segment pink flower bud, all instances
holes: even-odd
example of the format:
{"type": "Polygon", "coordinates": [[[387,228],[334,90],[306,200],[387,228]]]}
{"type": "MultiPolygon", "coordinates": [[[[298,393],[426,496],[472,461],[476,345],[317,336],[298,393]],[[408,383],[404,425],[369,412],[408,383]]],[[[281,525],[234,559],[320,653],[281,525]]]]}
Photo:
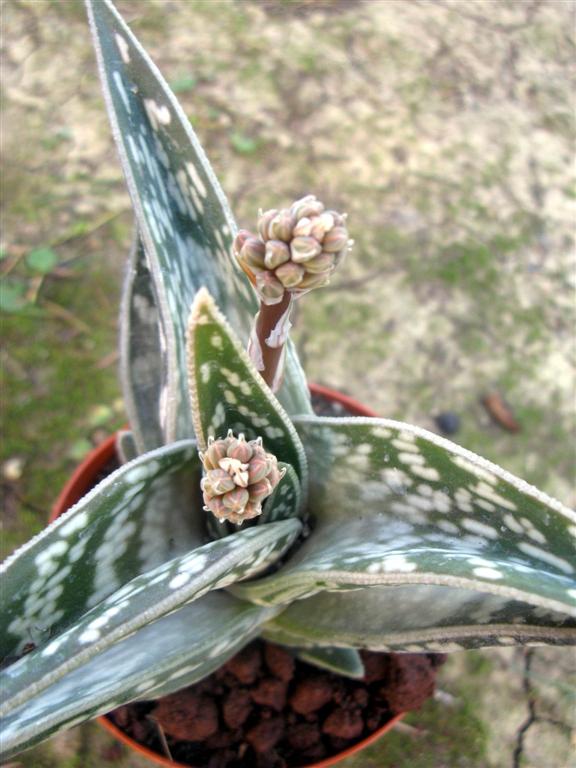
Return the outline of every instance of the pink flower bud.
{"type": "Polygon", "coordinates": [[[318,255],[322,252],[322,247],[318,241],[312,237],[305,237],[303,236],[294,238],[290,245],[292,260],[297,263],[304,263],[318,255]]]}
{"type": "Polygon", "coordinates": [[[286,288],[292,288],[298,286],[302,279],[305,273],[304,267],[293,262],[288,262],[278,267],[275,271],[275,275],[286,288]]]}
{"type": "Polygon", "coordinates": [[[264,262],[268,270],[273,270],[282,264],[289,261],[290,257],[290,248],[286,243],[279,240],[268,240],[266,244],[264,262]]]}
{"type": "Polygon", "coordinates": [[[245,488],[237,487],[227,493],[222,497],[224,505],[226,509],[237,513],[241,512],[249,501],[249,491],[245,488]]]}
{"type": "Polygon", "coordinates": [[[271,234],[269,228],[272,221],[278,213],[277,209],[271,209],[260,214],[258,221],[258,231],[261,238],[265,241],[271,238],[271,234]]]}

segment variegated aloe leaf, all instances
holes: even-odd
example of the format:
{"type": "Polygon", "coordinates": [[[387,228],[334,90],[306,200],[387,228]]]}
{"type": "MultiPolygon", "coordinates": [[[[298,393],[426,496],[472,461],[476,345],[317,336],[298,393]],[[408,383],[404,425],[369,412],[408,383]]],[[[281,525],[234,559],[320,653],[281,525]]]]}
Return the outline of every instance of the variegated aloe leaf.
{"type": "Polygon", "coordinates": [[[204,538],[202,504],[198,488],[201,472],[195,441],[187,440],[152,451],[113,472],[72,508],[6,560],[0,568],[2,587],[0,598],[0,656],[18,654],[24,645],[31,642],[40,645],[135,576],[201,544],[204,538]]]}
{"type": "Polygon", "coordinates": [[[364,665],[358,651],[354,648],[346,648],[330,647],[317,647],[305,649],[300,649],[297,655],[303,661],[336,674],[350,678],[359,679],[363,677],[365,673],[364,665]]]}
{"type": "Polygon", "coordinates": [[[188,370],[194,427],[200,448],[205,448],[208,437],[223,437],[230,428],[235,434],[244,433],[248,441],[262,436],[267,451],[274,454],[278,460],[290,464],[294,469],[305,493],[307,478],[307,464],[303,446],[288,416],[267,385],[255,369],[241,344],[207,290],[203,289],[198,292],[192,307],[188,329],[188,370]]]}
{"type": "Polygon", "coordinates": [[[4,716],[30,699],[68,673],[86,663],[101,652],[135,633],[143,627],[197,599],[210,591],[225,587],[238,580],[255,576],[276,561],[294,541],[301,528],[301,522],[293,519],[245,530],[225,539],[206,544],[187,554],[169,561],[133,579],[118,591],[109,596],[43,647],[34,651],[0,673],[0,683],[3,693],[0,715],[4,716]]]}
{"type": "Polygon", "coordinates": [[[279,463],[279,469],[284,470],[285,474],[281,481],[276,487],[271,495],[265,502],[262,514],[257,520],[259,525],[271,522],[288,519],[296,516],[302,508],[301,499],[301,486],[294,470],[289,464],[279,463]]]}
{"type": "Polygon", "coordinates": [[[164,444],[163,427],[161,423],[160,402],[164,384],[163,377],[167,362],[164,351],[166,344],[161,338],[162,329],[154,291],[153,278],[148,266],[141,239],[136,235],[133,243],[123,290],[120,318],[120,373],[126,409],[138,454],[164,444]]]}
{"type": "MultiPolygon", "coordinates": [[[[109,0],[86,0],[106,103],[153,280],[166,348],[167,377],[163,399],[164,437],[167,442],[192,435],[186,382],[182,374],[185,369],[184,337],[186,317],[196,291],[202,284],[209,288],[242,338],[246,343],[257,305],[252,287],[231,257],[231,245],[236,228],[228,203],[188,119],[157,69],[109,0]]],[[[305,379],[291,344],[288,349],[285,382],[279,397],[291,412],[311,412],[305,379]]]]}
{"type": "Polygon", "coordinates": [[[172,682],[190,684],[210,674],[257,634],[263,621],[274,615],[274,610],[249,605],[220,591],[211,593],[178,611],[147,626],[134,635],[103,652],[86,664],[70,673],[8,716],[0,720],[1,744],[0,761],[4,761],[62,729],[68,728],[133,700],[149,698],[159,690],[168,690],[172,682]]]}
{"type": "Polygon", "coordinates": [[[487,646],[530,645],[572,645],[576,643],[576,618],[571,618],[564,613],[528,605],[523,601],[515,601],[508,597],[471,590],[424,584],[419,585],[366,587],[346,592],[323,592],[306,599],[296,601],[265,627],[264,637],[288,645],[310,647],[339,645],[383,651],[424,652],[447,652],[487,646]]]}
{"type": "Polygon", "coordinates": [[[252,584],[235,586],[234,593],[265,604],[285,603],[326,590],[335,590],[380,585],[433,585],[462,588],[503,597],[509,600],[567,616],[576,616],[575,546],[575,513],[505,471],[442,438],[412,426],[386,420],[358,418],[331,419],[304,416],[294,420],[307,448],[311,479],[309,509],[315,525],[312,534],[281,572],[252,584]]]}

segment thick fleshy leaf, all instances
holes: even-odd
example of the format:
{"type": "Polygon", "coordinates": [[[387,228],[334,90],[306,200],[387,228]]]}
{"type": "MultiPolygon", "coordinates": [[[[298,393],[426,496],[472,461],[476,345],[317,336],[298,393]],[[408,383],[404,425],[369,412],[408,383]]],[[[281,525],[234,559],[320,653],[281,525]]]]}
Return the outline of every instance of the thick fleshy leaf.
{"type": "Polygon", "coordinates": [[[576,591],[574,547],[575,513],[494,465],[427,431],[393,421],[361,418],[332,419],[305,417],[294,420],[307,448],[311,478],[309,507],[314,531],[281,572],[249,585],[238,585],[237,595],[266,604],[285,603],[320,591],[383,584],[432,584],[489,593],[569,616],[576,615],[576,591]]]}
{"type": "Polygon", "coordinates": [[[285,520],[296,516],[302,512],[301,495],[301,487],[295,471],[289,464],[279,463],[279,469],[284,470],[285,474],[269,498],[265,501],[262,515],[257,519],[258,524],[262,524],[281,520],[285,520]]]}
{"type": "Polygon", "coordinates": [[[358,651],[353,648],[346,648],[330,647],[317,647],[300,650],[297,655],[303,661],[312,665],[339,675],[350,678],[359,679],[363,677],[365,673],[364,665],[361,657],[358,651]]]}
{"type": "Polygon", "coordinates": [[[0,721],[1,747],[0,761],[8,760],[12,756],[59,731],[71,727],[133,700],[147,698],[160,689],[169,690],[170,683],[185,680],[189,684],[201,679],[215,670],[258,633],[261,623],[275,614],[273,610],[248,605],[220,591],[211,593],[178,611],[147,626],[136,634],[98,655],[87,664],[73,671],[0,721]]]}
{"type": "Polygon", "coordinates": [[[136,234],[130,255],[128,272],[124,284],[120,316],[120,375],[126,409],[138,453],[142,453],[164,444],[161,409],[161,394],[163,390],[163,376],[167,363],[163,350],[166,346],[159,337],[162,330],[154,292],[153,279],[147,263],[141,239],[136,234]]]}
{"type": "MultiPolygon", "coordinates": [[[[243,340],[247,342],[257,305],[252,287],[231,256],[231,245],[236,227],[226,199],[188,119],[157,69],[109,0],[86,0],[106,103],[154,284],[156,302],[161,318],[166,364],[162,412],[165,416],[164,435],[166,442],[192,436],[185,368],[185,322],[195,293],[202,284],[209,288],[243,340]]],[[[289,345],[285,381],[280,397],[292,412],[311,412],[306,382],[293,347],[289,345]]]]}
{"type": "Polygon", "coordinates": [[[135,576],[199,545],[204,541],[202,502],[199,490],[201,471],[195,441],[187,440],[157,449],[123,466],[108,476],[73,507],[7,559],[0,569],[2,584],[0,599],[0,656],[17,654],[30,642],[40,645],[135,576]]]}
{"type": "Polygon", "coordinates": [[[239,341],[207,290],[203,289],[197,295],[191,310],[188,331],[188,366],[194,427],[200,448],[205,448],[208,437],[224,437],[230,428],[235,434],[244,433],[248,441],[262,436],[265,449],[276,456],[279,461],[290,464],[297,473],[304,493],[307,481],[307,464],[303,446],[288,416],[276,398],[252,364],[239,341]]]}
{"type": "Polygon", "coordinates": [[[462,589],[432,585],[417,585],[372,587],[343,592],[323,592],[306,599],[296,601],[265,627],[264,635],[271,640],[288,645],[310,647],[339,645],[383,651],[431,652],[446,652],[490,646],[557,644],[570,645],[576,644],[576,619],[567,617],[565,613],[550,611],[502,596],[462,589]]]}
{"type": "Polygon", "coordinates": [[[145,626],[197,599],[210,591],[225,587],[238,580],[255,576],[274,563],[294,541],[301,528],[299,520],[288,520],[246,530],[220,540],[206,544],[187,554],[169,561],[133,579],[84,615],[73,625],[42,647],[25,656],[0,674],[0,683],[3,693],[0,715],[5,715],[96,655],[133,634],[145,626]]]}

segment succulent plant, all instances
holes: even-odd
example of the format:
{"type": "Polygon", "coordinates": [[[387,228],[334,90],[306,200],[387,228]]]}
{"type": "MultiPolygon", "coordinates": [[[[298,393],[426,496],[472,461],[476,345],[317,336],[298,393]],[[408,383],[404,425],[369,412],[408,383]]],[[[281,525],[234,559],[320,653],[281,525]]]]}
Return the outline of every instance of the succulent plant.
{"type": "Polygon", "coordinates": [[[108,0],[86,1],[108,109],[135,210],[137,231],[123,297],[121,341],[122,379],[131,432],[119,435],[118,452],[125,462],[54,523],[12,555],[2,567],[2,760],[55,733],[130,701],[159,697],[205,677],[258,634],[306,653],[306,658],[352,676],[363,675],[358,648],[399,651],[449,651],[493,645],[576,643],[575,513],[497,466],[424,429],[387,419],[318,417],[312,412],[307,384],[288,334],[291,301],[325,279],[349,244],[344,220],[308,195],[289,207],[261,215],[258,237],[237,230],[228,204],[187,118],[141,46],[108,0]]]}

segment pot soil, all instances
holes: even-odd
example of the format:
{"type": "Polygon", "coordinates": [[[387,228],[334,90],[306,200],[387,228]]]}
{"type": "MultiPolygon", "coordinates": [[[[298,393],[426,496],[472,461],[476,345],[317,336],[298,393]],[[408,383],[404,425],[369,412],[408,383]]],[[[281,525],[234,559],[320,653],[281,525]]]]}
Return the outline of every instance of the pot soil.
{"type": "MultiPolygon", "coordinates": [[[[418,708],[433,694],[437,667],[445,660],[440,654],[393,654],[362,652],[367,675],[361,680],[352,680],[322,671],[297,659],[286,648],[256,639],[213,674],[196,684],[158,700],[125,705],[98,720],[125,744],[159,765],[201,768],[327,768],[370,744],[391,728],[407,711],[418,708]]],[[[113,435],[92,452],[73,475],[56,502],[50,519],[58,517],[115,467],[115,439],[113,435]]],[[[318,414],[336,416],[347,415],[370,416],[376,415],[350,398],[323,387],[312,385],[313,406],[318,414]]]]}

